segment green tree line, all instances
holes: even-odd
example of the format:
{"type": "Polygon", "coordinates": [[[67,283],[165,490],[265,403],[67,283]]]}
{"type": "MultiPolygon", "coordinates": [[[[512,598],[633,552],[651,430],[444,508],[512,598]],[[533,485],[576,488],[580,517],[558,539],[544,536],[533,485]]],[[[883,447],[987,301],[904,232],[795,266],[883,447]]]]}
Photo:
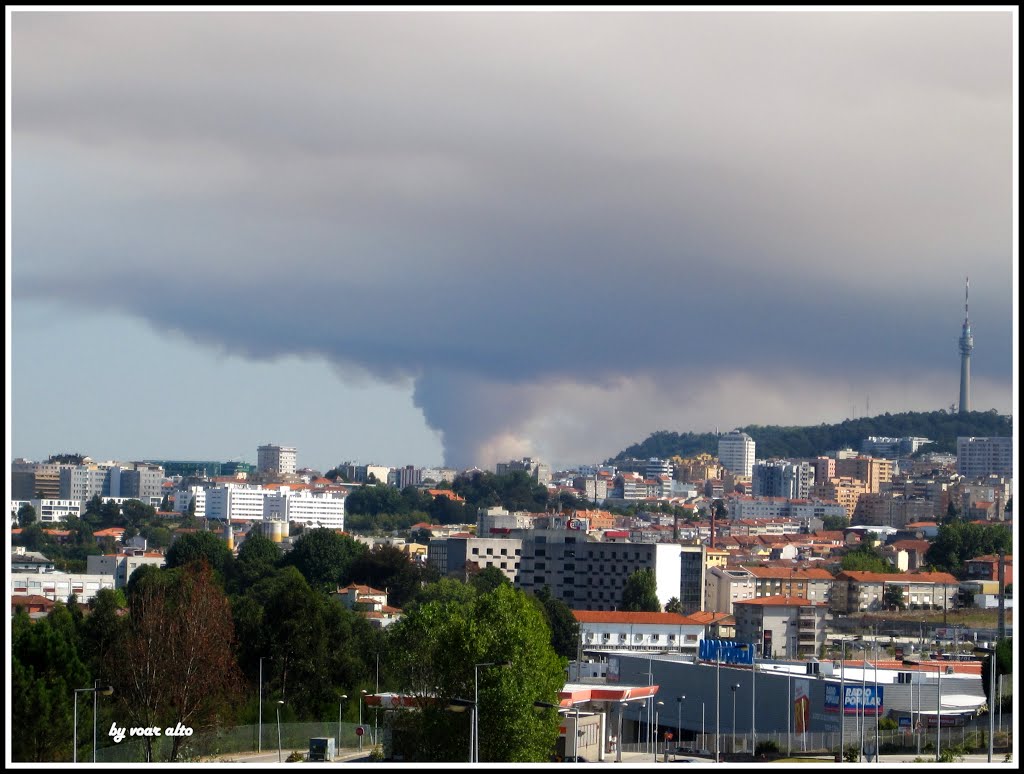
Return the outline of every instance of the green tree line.
{"type": "MultiPolygon", "coordinates": [[[[859,449],[863,440],[871,436],[894,437],[923,437],[934,441],[920,451],[956,453],[956,438],[963,436],[1013,436],[1012,419],[992,410],[950,414],[946,411],[890,413],[868,418],[849,419],[837,424],[822,424],[815,426],[770,426],[750,425],[736,429],[748,434],[757,444],[759,458],[779,457],[786,458],[819,456],[830,450],[844,448],[859,449]]],[[[690,457],[702,452],[717,456],[719,435],[713,433],[673,432],[659,429],[640,443],[631,445],[607,461],[611,464],[629,458],[645,459],[652,457],[667,459],[675,455],[690,457]]]]}
{"type": "MultiPolygon", "coordinates": [[[[33,621],[19,608],[12,622],[12,712],[20,733],[13,737],[13,758],[20,761],[88,760],[92,735],[79,734],[77,751],[72,751],[74,692],[98,684],[112,686],[113,694],[98,701],[97,726],[192,727],[196,733],[257,722],[259,703],[281,704],[281,721],[337,720],[342,695],[357,697],[361,691],[398,690],[418,696],[419,713],[399,713],[406,760],[463,761],[468,730],[465,718],[452,718],[445,709],[450,698],[472,696],[473,663],[508,660],[501,673],[481,676],[480,695],[504,707],[481,723],[481,760],[546,760],[557,736],[557,714],[536,712],[533,701],[555,702],[563,681],[566,658],[574,653],[579,631],[570,609],[545,590],[535,596],[514,589],[501,572],[491,568],[462,580],[441,577],[391,546],[372,549],[330,529],[303,530],[288,553],[258,532],[247,537],[235,557],[218,535],[203,531],[180,536],[168,550],[165,568],[146,566],[133,573],[125,590],[102,590],[88,605],[58,603],[47,617],[33,621]],[[331,593],[348,582],[388,589],[390,604],[405,608],[402,620],[384,629],[374,628],[362,615],[343,606],[331,593]]],[[[181,738],[166,746],[147,738],[146,760],[181,759],[181,738]]],[[[92,727],[91,691],[79,697],[79,726],[92,727]]],[[[358,701],[341,703],[347,723],[357,720],[358,701]]]]}

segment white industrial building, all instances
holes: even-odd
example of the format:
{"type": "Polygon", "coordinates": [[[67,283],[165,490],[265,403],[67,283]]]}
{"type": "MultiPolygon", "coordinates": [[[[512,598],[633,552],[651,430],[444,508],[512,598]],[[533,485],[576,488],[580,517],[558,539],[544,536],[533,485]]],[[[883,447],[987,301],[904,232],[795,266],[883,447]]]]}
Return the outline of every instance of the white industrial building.
{"type": "Polygon", "coordinates": [[[263,498],[261,519],[282,521],[309,526],[343,530],[345,514],[345,494],[340,492],[313,492],[304,489],[293,491],[288,486],[282,486],[277,492],[272,491],[263,498]]]}

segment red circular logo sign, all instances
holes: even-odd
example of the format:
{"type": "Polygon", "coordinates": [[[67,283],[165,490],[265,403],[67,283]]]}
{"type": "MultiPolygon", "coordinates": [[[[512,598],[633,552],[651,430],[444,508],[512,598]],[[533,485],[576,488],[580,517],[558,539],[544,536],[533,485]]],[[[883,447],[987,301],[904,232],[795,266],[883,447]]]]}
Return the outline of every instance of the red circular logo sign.
{"type": "Polygon", "coordinates": [[[355,730],[356,735],[361,737],[364,733],[364,729],[362,726],[358,726],[355,730]]]}

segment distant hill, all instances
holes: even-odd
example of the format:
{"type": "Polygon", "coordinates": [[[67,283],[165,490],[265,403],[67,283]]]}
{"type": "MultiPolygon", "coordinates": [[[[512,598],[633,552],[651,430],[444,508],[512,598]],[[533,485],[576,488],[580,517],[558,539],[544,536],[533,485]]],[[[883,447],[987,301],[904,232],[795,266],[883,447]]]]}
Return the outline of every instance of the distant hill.
{"type": "MultiPolygon", "coordinates": [[[[956,453],[956,438],[962,436],[1013,436],[1011,416],[999,415],[994,409],[986,412],[948,413],[944,411],[885,414],[868,418],[848,419],[839,424],[796,427],[754,425],[738,428],[756,441],[756,454],[759,459],[821,456],[828,450],[847,448],[859,450],[863,440],[870,436],[895,437],[925,437],[935,442],[922,448],[923,453],[931,451],[956,453]]],[[[714,433],[679,433],[664,430],[654,432],[643,442],[629,446],[607,462],[632,458],[644,459],[654,457],[665,459],[675,455],[690,457],[703,451],[717,457],[719,436],[714,433]]]]}

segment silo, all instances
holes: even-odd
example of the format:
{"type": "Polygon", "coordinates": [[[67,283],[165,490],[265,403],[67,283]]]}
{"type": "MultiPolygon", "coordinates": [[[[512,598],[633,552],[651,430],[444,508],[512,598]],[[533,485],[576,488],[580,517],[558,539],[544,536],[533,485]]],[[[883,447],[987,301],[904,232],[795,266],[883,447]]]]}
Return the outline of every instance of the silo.
{"type": "Polygon", "coordinates": [[[271,527],[271,540],[276,543],[281,543],[283,535],[282,526],[282,522],[276,520],[270,521],[271,527]]]}

